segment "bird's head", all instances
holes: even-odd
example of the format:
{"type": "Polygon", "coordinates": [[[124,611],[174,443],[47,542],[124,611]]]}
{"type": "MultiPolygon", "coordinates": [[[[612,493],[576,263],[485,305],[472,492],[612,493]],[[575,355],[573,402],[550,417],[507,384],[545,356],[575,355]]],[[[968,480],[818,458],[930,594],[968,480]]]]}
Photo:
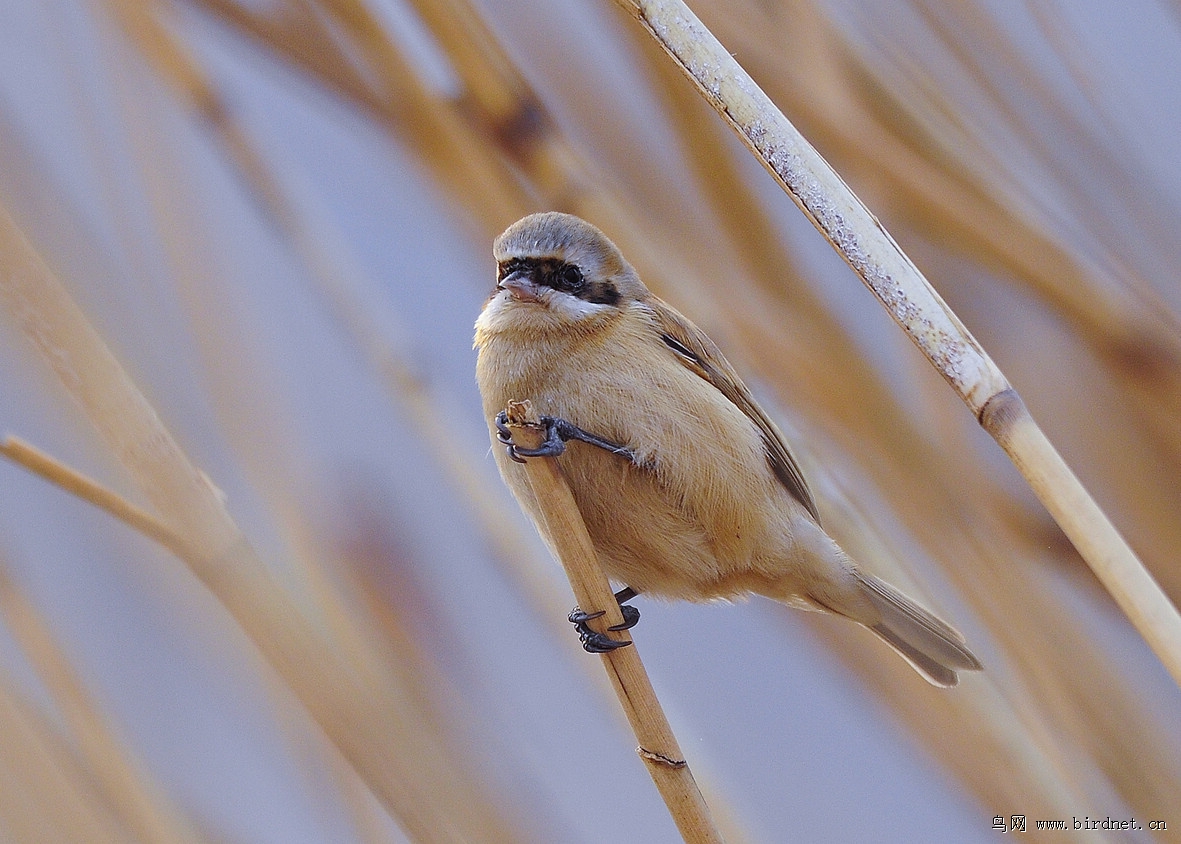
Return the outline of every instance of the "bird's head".
{"type": "Polygon", "coordinates": [[[588,330],[618,315],[632,302],[646,297],[649,293],[614,243],[597,228],[576,216],[555,212],[529,215],[510,226],[494,243],[494,254],[498,267],[496,289],[482,316],[506,329],[513,325],[535,331],[554,330],[588,330]]]}

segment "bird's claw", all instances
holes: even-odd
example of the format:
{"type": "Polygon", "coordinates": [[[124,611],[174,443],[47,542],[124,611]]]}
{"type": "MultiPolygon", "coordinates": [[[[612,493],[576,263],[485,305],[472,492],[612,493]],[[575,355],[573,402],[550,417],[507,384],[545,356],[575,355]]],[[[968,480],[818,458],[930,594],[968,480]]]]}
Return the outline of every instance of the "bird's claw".
{"type": "MultiPolygon", "coordinates": [[[[633,644],[630,640],[615,640],[605,634],[592,630],[586,622],[603,616],[606,611],[600,611],[593,613],[585,613],[576,607],[568,616],[569,621],[575,626],[584,650],[590,653],[604,653],[633,644]]],[[[639,612],[633,607],[620,607],[624,612],[624,620],[622,624],[609,627],[608,631],[616,631],[628,629],[636,624],[639,619],[639,612]]]]}
{"type": "MultiPolygon", "coordinates": [[[[617,648],[625,648],[633,642],[627,640],[613,639],[605,633],[598,633],[587,626],[587,622],[600,617],[604,614],[601,609],[596,613],[585,613],[576,607],[569,616],[570,622],[579,633],[579,640],[582,644],[582,648],[589,654],[604,654],[617,648]]],[[[630,626],[626,622],[617,626],[606,628],[610,630],[621,630],[630,626]]]]}
{"type": "Polygon", "coordinates": [[[621,604],[620,608],[623,618],[623,623],[609,627],[608,630],[613,632],[617,631],[630,629],[636,626],[640,619],[640,611],[635,607],[621,604]]]}

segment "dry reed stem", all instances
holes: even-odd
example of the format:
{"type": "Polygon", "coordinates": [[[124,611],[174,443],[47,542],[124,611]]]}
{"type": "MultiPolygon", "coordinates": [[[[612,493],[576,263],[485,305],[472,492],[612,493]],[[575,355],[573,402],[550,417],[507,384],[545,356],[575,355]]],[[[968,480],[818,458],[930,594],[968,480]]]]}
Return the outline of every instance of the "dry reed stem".
{"type": "MultiPolygon", "coordinates": [[[[1129,406],[1176,462],[1181,456],[1181,429],[1175,424],[1181,405],[1181,327],[1167,303],[1135,266],[1137,253],[1152,253],[1151,230],[1160,238],[1171,238],[1173,230],[1161,226],[1158,206],[1167,203],[1126,159],[1112,153],[1109,143],[1100,142],[1048,86],[1038,83],[1039,73],[1004,36],[995,17],[968,3],[956,9],[954,22],[932,8],[919,3],[919,12],[940,40],[977,82],[1006,125],[1023,126],[1026,122],[971,47],[983,39],[1011,77],[1022,79],[1021,98],[1036,101],[1038,114],[1051,120],[1057,131],[1048,137],[1029,130],[1022,136],[1038,160],[1068,192],[1067,199],[1096,240],[1122,238],[1130,245],[1123,255],[1100,255],[1113,265],[1104,269],[1085,257],[1072,253],[1055,235],[1037,231],[1038,226],[1017,213],[981,185],[978,193],[1013,221],[988,232],[978,220],[972,228],[980,235],[993,238],[997,255],[1012,251],[1022,242],[1025,264],[1038,272],[1026,274],[1034,291],[1061,312],[1130,397],[1129,406]],[[1063,161],[1060,137],[1071,137],[1069,165],[1063,161]],[[962,36],[965,29],[976,33],[969,45],[962,36]],[[1137,191],[1120,190],[1126,184],[1137,184],[1137,191]]],[[[1006,172],[1008,162],[991,160],[992,150],[978,146],[955,156],[957,172],[1006,172]]],[[[966,147],[957,133],[956,141],[940,138],[943,150],[966,147]]],[[[1014,170],[1008,180],[1019,181],[1026,174],[1014,170]]],[[[1086,80],[1079,80],[1079,92],[1088,95],[1086,80]]],[[[1046,37],[1061,44],[1049,25],[1046,37]]],[[[959,213],[975,213],[975,208],[963,208],[959,213]]],[[[1095,107],[1094,113],[1102,117],[1105,110],[1095,107]]]]}
{"type": "Polygon", "coordinates": [[[23,236],[6,211],[0,207],[0,302],[43,356],[159,512],[182,539],[184,563],[214,593],[377,796],[414,840],[446,842],[468,840],[486,835],[509,841],[517,831],[472,779],[452,750],[427,728],[429,718],[372,653],[349,654],[310,625],[252,549],[208,479],[189,460],[73,300],[23,236]],[[443,796],[454,792],[459,782],[468,799],[448,802],[443,796]]]}
{"type": "MultiPolygon", "coordinates": [[[[638,751],[684,839],[688,842],[722,842],[720,836],[651,685],[634,644],[602,654],[603,663],[639,743],[638,751]]],[[[632,641],[626,630],[610,633],[606,628],[623,624],[623,617],[607,579],[599,565],[595,550],[561,467],[556,459],[527,459],[525,469],[554,544],[554,549],[568,576],[579,606],[586,612],[605,611],[603,616],[590,622],[591,627],[617,640],[632,641]]],[[[538,415],[528,400],[510,403],[506,413],[516,442],[524,448],[537,448],[544,439],[538,415]]]]}
{"type": "Polygon", "coordinates": [[[100,508],[150,539],[154,540],[179,556],[186,551],[183,540],[170,528],[149,512],[128,501],[119,494],[15,436],[8,436],[0,445],[0,454],[66,491],[100,508]]]}
{"type": "Polygon", "coordinates": [[[993,397],[978,414],[981,424],[1006,452],[1071,541],[1178,682],[1181,685],[1181,617],[1065,462],[1035,422],[1018,394],[1011,389],[993,397]]]}
{"type": "Polygon", "coordinates": [[[968,405],[984,427],[1005,450],[1060,526],[1176,680],[1181,685],[1181,616],[1047,440],[999,369],[877,220],[681,0],[615,0],[645,27],[861,278],[907,334],[968,405]]]}

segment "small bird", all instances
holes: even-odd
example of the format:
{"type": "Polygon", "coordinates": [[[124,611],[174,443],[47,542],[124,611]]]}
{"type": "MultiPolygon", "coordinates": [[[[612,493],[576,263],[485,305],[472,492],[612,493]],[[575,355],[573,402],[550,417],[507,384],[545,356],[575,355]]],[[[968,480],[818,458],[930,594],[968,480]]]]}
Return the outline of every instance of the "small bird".
{"type": "MultiPolygon", "coordinates": [[[[477,379],[494,442],[510,444],[495,450],[501,476],[548,543],[547,531],[520,460],[525,455],[557,453],[606,575],[626,587],[616,594],[621,603],[638,594],[703,602],[758,594],[797,608],[830,612],[862,624],[896,650],[929,682],[944,687],[956,686],[959,672],[982,668],[957,631],[887,583],[861,570],[822,528],[816,502],[779,429],[758,404],[716,345],[693,323],[649,291],[615,245],[595,226],[573,215],[551,212],[529,215],[510,226],[493,244],[498,273],[496,288],[476,322],[477,379]],[[526,399],[550,419],[550,445],[533,453],[514,447],[499,412],[511,401],[526,399]]],[[[584,627],[586,615],[574,615],[588,650],[605,650],[613,641],[584,627]]],[[[625,607],[628,627],[639,617],[632,607],[625,607]]]]}

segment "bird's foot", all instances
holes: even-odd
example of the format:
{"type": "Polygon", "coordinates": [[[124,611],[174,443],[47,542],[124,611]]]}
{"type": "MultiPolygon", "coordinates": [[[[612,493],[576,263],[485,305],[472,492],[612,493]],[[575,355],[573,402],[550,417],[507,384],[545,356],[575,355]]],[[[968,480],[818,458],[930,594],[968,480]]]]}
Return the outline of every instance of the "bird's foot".
{"type": "Polygon", "coordinates": [[[506,446],[510,458],[519,463],[525,463],[524,457],[557,456],[564,452],[566,442],[573,439],[587,443],[631,459],[633,453],[626,447],[612,442],[582,429],[563,419],[545,415],[539,419],[545,431],[545,438],[539,447],[530,449],[517,446],[513,441],[511,428],[508,423],[506,411],[502,410],[495,418],[497,440],[506,446]]]}
{"type": "MultiPolygon", "coordinates": [[[[568,620],[575,626],[584,649],[590,653],[603,653],[633,644],[630,640],[615,640],[603,633],[596,632],[589,627],[587,622],[603,616],[605,611],[586,613],[577,607],[568,615],[568,620]]],[[[637,608],[624,604],[638,593],[628,587],[614,594],[620,608],[624,622],[606,628],[610,633],[632,628],[639,622],[640,612],[637,608]]]]}

